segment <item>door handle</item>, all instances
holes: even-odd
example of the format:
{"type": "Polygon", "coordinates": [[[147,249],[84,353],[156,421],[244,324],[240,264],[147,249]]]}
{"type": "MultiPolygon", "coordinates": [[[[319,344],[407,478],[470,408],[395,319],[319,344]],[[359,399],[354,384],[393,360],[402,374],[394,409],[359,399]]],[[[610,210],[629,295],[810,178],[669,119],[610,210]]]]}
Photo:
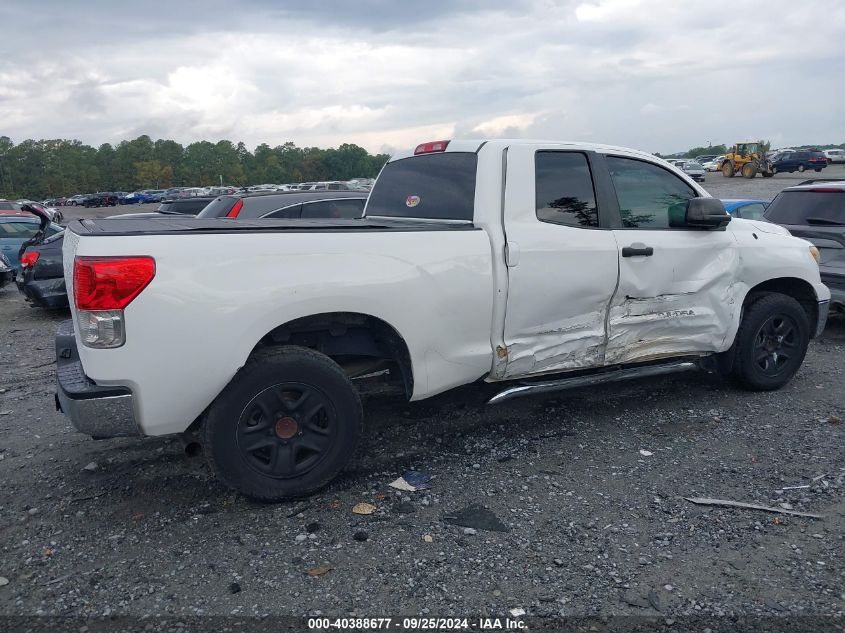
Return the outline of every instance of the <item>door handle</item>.
{"type": "Polygon", "coordinates": [[[622,252],[622,257],[647,256],[653,256],[653,247],[647,246],[640,243],[636,243],[630,246],[623,247],[622,252]]]}

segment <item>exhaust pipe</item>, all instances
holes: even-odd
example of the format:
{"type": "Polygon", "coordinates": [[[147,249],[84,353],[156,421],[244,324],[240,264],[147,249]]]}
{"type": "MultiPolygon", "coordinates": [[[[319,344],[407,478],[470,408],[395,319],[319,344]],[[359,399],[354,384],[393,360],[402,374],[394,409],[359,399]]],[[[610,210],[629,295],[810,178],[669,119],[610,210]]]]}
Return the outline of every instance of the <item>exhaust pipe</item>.
{"type": "Polygon", "coordinates": [[[519,397],[595,385],[622,381],[635,378],[650,377],[699,369],[699,363],[688,361],[613,370],[594,374],[570,377],[547,381],[534,382],[511,387],[497,394],[490,399],[487,404],[498,404],[519,397]]]}

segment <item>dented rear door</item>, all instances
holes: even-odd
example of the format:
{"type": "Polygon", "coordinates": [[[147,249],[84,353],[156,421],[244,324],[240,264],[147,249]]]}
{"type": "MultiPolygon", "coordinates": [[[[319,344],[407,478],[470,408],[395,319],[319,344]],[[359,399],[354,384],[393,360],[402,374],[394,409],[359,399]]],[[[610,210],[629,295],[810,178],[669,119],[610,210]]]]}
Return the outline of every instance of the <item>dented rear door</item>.
{"type": "Polygon", "coordinates": [[[739,256],[737,246],[732,234],[724,230],[696,230],[669,226],[683,219],[687,200],[699,195],[688,183],[660,165],[631,157],[609,155],[605,158],[617,196],[622,227],[614,230],[619,248],[619,285],[611,304],[608,321],[608,338],[605,357],[606,364],[630,363],[683,355],[721,351],[735,311],[741,308],[734,295],[739,256]]]}
{"type": "Polygon", "coordinates": [[[603,191],[597,191],[592,177],[594,153],[569,149],[564,145],[515,144],[508,148],[505,159],[504,223],[508,288],[503,338],[506,345],[496,350],[498,357],[505,360],[503,378],[602,366],[606,339],[607,311],[617,283],[618,271],[618,250],[612,229],[602,225],[603,191]]]}

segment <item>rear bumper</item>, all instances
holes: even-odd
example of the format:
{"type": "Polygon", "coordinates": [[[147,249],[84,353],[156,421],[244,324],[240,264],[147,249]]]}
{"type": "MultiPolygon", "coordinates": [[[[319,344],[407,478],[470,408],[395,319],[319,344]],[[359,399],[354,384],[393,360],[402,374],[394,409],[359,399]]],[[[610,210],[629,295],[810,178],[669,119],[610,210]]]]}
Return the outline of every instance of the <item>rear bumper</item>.
{"type": "Polygon", "coordinates": [[[23,281],[16,280],[18,290],[25,296],[28,301],[40,306],[50,308],[60,308],[69,306],[64,277],[60,278],[40,280],[29,280],[25,275],[23,281]]]}
{"type": "Polygon", "coordinates": [[[96,438],[131,436],[142,435],[135,419],[133,396],[129,388],[121,386],[99,386],[85,375],[79,357],[71,320],[61,322],[56,335],[57,381],[56,405],[66,415],[78,431],[96,438]]]}

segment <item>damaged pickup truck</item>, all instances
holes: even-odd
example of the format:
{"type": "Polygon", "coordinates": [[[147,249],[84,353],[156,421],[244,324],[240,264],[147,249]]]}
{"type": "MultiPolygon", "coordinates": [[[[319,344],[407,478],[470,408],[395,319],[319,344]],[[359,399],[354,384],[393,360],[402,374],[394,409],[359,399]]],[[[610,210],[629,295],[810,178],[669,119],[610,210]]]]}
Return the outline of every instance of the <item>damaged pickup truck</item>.
{"type": "Polygon", "coordinates": [[[393,157],[384,167],[369,198],[363,220],[84,220],[69,224],[64,243],[64,265],[73,318],[57,332],[58,403],[79,430],[95,437],[189,433],[201,437],[213,471],[226,484],[255,499],[276,500],[308,494],[330,482],[351,458],[362,434],[363,417],[357,377],[386,370],[413,401],[478,381],[502,385],[492,402],[555,389],[695,369],[718,372],[753,390],[770,390],[784,386],[801,366],[809,341],[825,327],[830,293],[820,280],[816,248],[774,224],[730,218],[721,204],[675,168],[649,154],[610,146],[549,142],[493,140],[432,142],[393,157]]]}

